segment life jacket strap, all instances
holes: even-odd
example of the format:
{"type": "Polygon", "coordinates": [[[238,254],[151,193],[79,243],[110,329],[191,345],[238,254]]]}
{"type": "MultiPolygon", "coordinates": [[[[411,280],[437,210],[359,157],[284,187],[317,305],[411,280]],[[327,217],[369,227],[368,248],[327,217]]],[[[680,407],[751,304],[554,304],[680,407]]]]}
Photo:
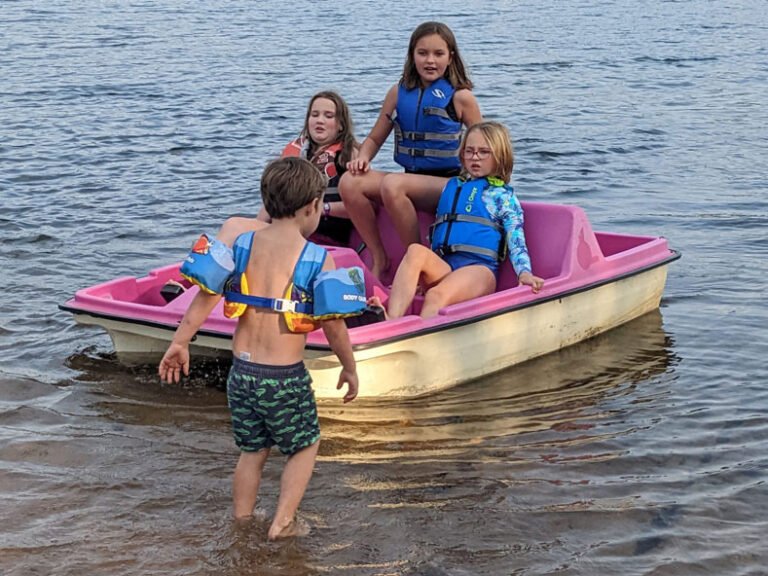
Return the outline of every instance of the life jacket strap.
{"type": "Polygon", "coordinates": [[[403,131],[398,124],[395,124],[395,137],[398,142],[404,139],[415,141],[425,141],[430,140],[448,142],[457,142],[461,140],[462,133],[460,131],[455,133],[418,132],[416,131],[403,131]]]}
{"type": "Polygon", "coordinates": [[[473,253],[489,257],[500,261],[499,252],[495,250],[469,245],[463,244],[452,244],[450,245],[444,245],[437,247],[434,251],[437,255],[441,257],[459,252],[466,252],[473,253]]]}
{"type": "Polygon", "coordinates": [[[421,149],[406,147],[399,144],[395,144],[396,153],[404,154],[413,157],[426,157],[449,158],[453,158],[458,157],[458,149],[450,150],[443,150],[421,149]]]}
{"type": "Polygon", "coordinates": [[[438,216],[430,227],[434,229],[439,224],[447,222],[466,222],[479,224],[488,226],[503,234],[504,230],[503,226],[489,219],[477,216],[462,214],[449,213],[438,216]]]}
{"type": "Polygon", "coordinates": [[[451,119],[451,118],[446,109],[438,107],[425,107],[423,112],[427,115],[431,115],[440,116],[444,118],[451,119]]]}
{"type": "Polygon", "coordinates": [[[292,300],[280,298],[267,298],[242,294],[238,292],[229,291],[224,294],[225,299],[229,302],[240,303],[255,307],[268,309],[280,313],[296,313],[311,314],[312,310],[312,305],[308,303],[303,303],[292,300]]]}
{"type": "Polygon", "coordinates": [[[338,191],[338,187],[327,187],[323,199],[327,202],[334,202],[341,201],[341,197],[338,191]]]}
{"type": "Polygon", "coordinates": [[[395,137],[399,140],[407,139],[414,141],[422,141],[431,140],[435,141],[458,142],[461,138],[461,133],[450,134],[429,132],[398,131],[395,137]]]}

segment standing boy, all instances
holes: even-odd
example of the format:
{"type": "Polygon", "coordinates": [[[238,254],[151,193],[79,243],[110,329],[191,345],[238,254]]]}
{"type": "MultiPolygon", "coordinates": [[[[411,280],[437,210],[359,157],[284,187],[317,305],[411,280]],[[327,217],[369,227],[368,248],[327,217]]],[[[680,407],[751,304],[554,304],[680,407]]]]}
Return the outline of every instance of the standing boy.
{"type": "MultiPolygon", "coordinates": [[[[316,228],[322,214],[322,198],[326,185],[325,179],[311,163],[298,157],[272,161],[265,169],[260,183],[264,206],[272,218],[272,224],[255,223],[251,219],[231,218],[225,223],[216,240],[207,245],[219,263],[228,259],[231,267],[215,265],[212,273],[207,248],[197,253],[205,253],[206,265],[189,273],[203,286],[192,302],[159,366],[161,380],[178,383],[182,370],[185,375],[189,373],[189,342],[224,294],[225,314],[239,317],[233,340],[233,363],[227,383],[227,393],[236,443],[241,451],[233,481],[234,516],[247,519],[253,513],[264,466],[272,445],[289,456],[283,471],[277,509],[268,534],[269,540],[297,535],[300,531],[295,515],[311,476],[319,444],[320,433],[311,379],[303,363],[306,332],[314,327],[311,318],[302,315],[291,296],[301,292],[299,300],[311,299],[311,281],[322,271],[333,270],[334,263],[327,251],[305,240],[316,228]],[[231,276],[225,286],[223,276],[231,276]]],[[[344,403],[356,398],[358,385],[355,361],[345,323],[341,318],[321,321],[322,329],[342,365],[337,388],[348,385],[344,403]]],[[[195,250],[187,260],[195,266],[195,250]]]]}

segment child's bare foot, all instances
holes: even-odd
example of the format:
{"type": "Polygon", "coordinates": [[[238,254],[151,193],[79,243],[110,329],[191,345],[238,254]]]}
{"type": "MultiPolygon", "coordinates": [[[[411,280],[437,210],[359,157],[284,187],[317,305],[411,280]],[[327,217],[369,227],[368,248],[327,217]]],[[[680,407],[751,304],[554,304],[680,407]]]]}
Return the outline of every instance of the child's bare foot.
{"type": "Polygon", "coordinates": [[[274,524],[270,528],[268,535],[268,540],[275,540],[293,537],[302,537],[308,535],[310,532],[310,527],[307,522],[300,518],[295,517],[290,523],[283,527],[280,527],[274,524]]]}
{"type": "Polygon", "coordinates": [[[366,300],[367,305],[373,307],[378,307],[382,309],[385,321],[389,319],[386,308],[384,306],[381,300],[378,296],[372,296],[366,300]]]}

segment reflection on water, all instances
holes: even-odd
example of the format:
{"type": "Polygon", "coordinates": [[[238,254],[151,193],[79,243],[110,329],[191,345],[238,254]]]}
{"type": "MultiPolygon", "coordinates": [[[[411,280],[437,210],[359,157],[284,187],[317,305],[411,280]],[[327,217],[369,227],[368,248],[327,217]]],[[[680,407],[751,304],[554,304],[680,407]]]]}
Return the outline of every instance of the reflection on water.
{"type": "MultiPolygon", "coordinates": [[[[320,399],[319,408],[325,436],[324,451],[336,458],[355,458],[355,444],[365,443],[365,457],[403,457],[425,445],[442,451],[499,437],[545,430],[586,430],[607,414],[598,407],[614,398],[633,393],[636,382],[645,381],[668,370],[674,358],[670,339],[663,330],[661,312],[656,310],[634,321],[592,339],[477,380],[435,394],[409,399],[359,399],[347,406],[334,399],[320,399]],[[399,443],[403,451],[393,451],[393,442],[399,443]]],[[[68,365],[79,371],[78,381],[98,382],[98,389],[91,392],[101,398],[91,406],[122,422],[178,424],[174,419],[180,410],[199,410],[205,408],[220,415],[226,412],[225,385],[229,365],[226,361],[200,360],[193,364],[191,375],[181,386],[160,383],[154,365],[127,367],[118,363],[114,354],[98,355],[79,353],[69,357],[68,365]],[[156,407],[164,413],[161,421],[152,411],[156,407]],[[168,411],[170,396],[176,405],[168,411]]]]}
{"type": "MultiPolygon", "coordinates": [[[[115,564],[92,552],[90,565],[125,574],[143,572],[248,574],[255,565],[265,574],[346,573],[350,574],[447,573],[447,566],[486,566],[491,572],[508,565],[504,555],[525,553],[508,534],[527,532],[529,545],[548,558],[550,530],[570,514],[621,514],[648,524],[650,539],[635,544],[640,552],[662,546],[664,530],[685,515],[676,507],[629,495],[617,478],[626,467],[628,436],[637,435],[638,423],[654,424],[642,411],[660,413],[676,364],[673,344],[657,311],[594,339],[481,379],[431,396],[399,401],[361,400],[345,407],[336,401],[323,401],[320,408],[323,437],[317,469],[301,512],[314,528],[307,540],[280,547],[263,541],[277,495],[280,467],[268,464],[256,517],[246,525],[235,525],[229,518],[230,475],[237,455],[230,434],[223,382],[227,366],[217,363],[198,365],[197,375],[183,386],[161,385],[152,367],[126,369],[111,356],[89,351],[71,356],[68,364],[79,371],[78,379],[58,387],[31,386],[17,392],[27,412],[4,412],[0,424],[13,430],[12,438],[0,451],[0,462],[6,468],[25,463],[8,477],[17,488],[3,492],[16,500],[10,520],[19,528],[0,551],[17,562],[32,544],[50,568],[87,547],[106,548],[121,540],[122,559],[115,564]],[[80,533],[95,521],[102,528],[84,543],[67,535],[80,533]],[[35,432],[22,439],[18,430],[35,422],[35,432]],[[34,520],[43,514],[51,524],[42,532],[34,520]],[[443,539],[440,556],[431,552],[434,538],[443,539]],[[565,487],[562,500],[551,493],[565,487]],[[146,546],[156,547],[152,553],[139,552],[146,546]]],[[[635,475],[629,485],[645,482],[635,475]]]]}
{"type": "Polygon", "coordinates": [[[601,406],[615,398],[633,393],[636,382],[645,381],[668,370],[673,358],[670,340],[663,331],[661,313],[657,310],[608,333],[551,354],[436,394],[398,402],[364,399],[356,401],[353,409],[331,400],[321,401],[321,413],[327,425],[325,447],[336,457],[354,457],[357,443],[365,444],[365,451],[359,457],[403,458],[409,456],[424,457],[423,450],[437,450],[443,454],[462,450],[468,442],[474,444],[506,436],[544,430],[587,430],[595,427],[597,421],[606,416],[601,406]]]}

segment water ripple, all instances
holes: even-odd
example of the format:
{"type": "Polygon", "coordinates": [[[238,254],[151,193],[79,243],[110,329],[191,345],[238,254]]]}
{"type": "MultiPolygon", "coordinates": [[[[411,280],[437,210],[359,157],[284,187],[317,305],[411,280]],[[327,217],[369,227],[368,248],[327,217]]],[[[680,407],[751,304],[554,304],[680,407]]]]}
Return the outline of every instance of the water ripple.
{"type": "MultiPolygon", "coordinates": [[[[727,6],[700,0],[657,3],[502,3],[489,10],[449,0],[439,16],[455,31],[484,115],[509,125],[515,142],[515,188],[522,200],[577,202],[598,229],[664,236],[685,256],[671,267],[661,311],[575,347],[436,395],[404,401],[321,402],[324,440],[302,512],[315,528],[310,538],[281,547],[264,541],[279,486],[280,456],[267,465],[257,516],[243,526],[229,520],[231,471],[238,456],[229,436],[223,365],[199,365],[184,386],[160,385],[152,367],[129,369],[117,363],[109,338],[99,330],[78,326],[56,306],[84,286],[180,260],[200,230],[215,230],[226,215],[257,211],[259,172],[301,128],[307,99],[319,89],[337,88],[349,101],[360,140],[372,126],[386,90],[398,79],[410,31],[424,19],[423,6],[399,2],[345,7],[313,2],[296,11],[276,2],[183,5],[145,0],[129,4],[3,2],[3,121],[0,125],[0,226],[5,244],[0,263],[9,281],[0,308],[0,502],[8,529],[0,546],[0,572],[7,574],[260,574],[760,574],[767,560],[764,543],[768,430],[765,353],[766,214],[764,156],[766,49],[758,2],[727,6]]],[[[381,169],[394,169],[390,140],[374,160],[381,169]]]]}

